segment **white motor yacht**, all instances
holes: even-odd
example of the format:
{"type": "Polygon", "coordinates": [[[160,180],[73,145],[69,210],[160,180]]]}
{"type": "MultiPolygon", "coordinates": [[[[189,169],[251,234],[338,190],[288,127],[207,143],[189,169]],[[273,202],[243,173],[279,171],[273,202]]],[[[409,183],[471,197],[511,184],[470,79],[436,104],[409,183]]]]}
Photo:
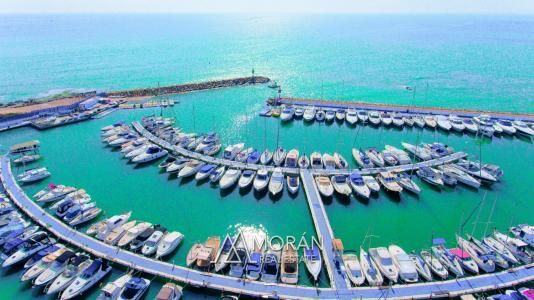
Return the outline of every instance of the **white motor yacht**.
{"type": "Polygon", "coordinates": [[[126,283],[124,287],[121,291],[117,300],[137,300],[141,299],[148,289],[151,281],[147,279],[139,277],[134,276],[126,283]]]}
{"type": "Polygon", "coordinates": [[[349,125],[354,125],[358,122],[358,118],[357,111],[354,109],[348,109],[346,114],[345,119],[349,125]]]}
{"type": "Polygon", "coordinates": [[[205,164],[195,159],[191,159],[178,173],[178,177],[180,178],[184,178],[192,176],[196,174],[204,165],[205,164]]]}
{"type": "Polygon", "coordinates": [[[423,118],[426,126],[430,127],[432,129],[436,128],[437,124],[436,118],[434,116],[430,115],[425,115],[423,118]]]}
{"type": "Polygon", "coordinates": [[[373,164],[379,167],[384,167],[385,163],[383,158],[381,154],[376,148],[372,147],[365,151],[365,153],[369,158],[373,164]]]}
{"type": "Polygon", "coordinates": [[[394,126],[401,128],[404,126],[404,120],[402,116],[402,115],[395,113],[393,114],[392,115],[392,122],[394,126]]]}
{"type": "Polygon", "coordinates": [[[519,262],[517,258],[514,255],[504,244],[490,236],[488,236],[483,239],[483,243],[491,249],[495,251],[501,255],[505,260],[512,264],[518,264],[519,262]]]}
{"type": "Polygon", "coordinates": [[[137,224],[133,227],[127,230],[126,231],[122,237],[118,240],[117,245],[119,247],[123,247],[127,245],[143,232],[152,226],[152,224],[147,222],[142,222],[137,224]]]}
{"type": "Polygon", "coordinates": [[[295,194],[298,192],[300,184],[300,181],[299,176],[294,176],[288,175],[286,178],[288,190],[291,194],[295,194]]]}
{"type": "Polygon", "coordinates": [[[54,262],[62,255],[68,251],[69,254],[74,255],[74,253],[66,248],[62,245],[60,245],[60,248],[50,253],[43,257],[36,263],[29,268],[25,270],[25,271],[21,277],[21,281],[26,281],[33,280],[41,274],[54,262]]]}
{"type": "Polygon", "coordinates": [[[432,281],[432,275],[430,267],[427,264],[419,255],[415,254],[410,254],[409,257],[414,265],[419,275],[419,278],[423,278],[427,281],[432,281]]]}
{"type": "Polygon", "coordinates": [[[346,196],[350,196],[350,195],[352,191],[350,186],[347,181],[347,177],[344,175],[335,175],[331,177],[331,183],[335,191],[340,194],[346,196]]]}
{"type": "Polygon", "coordinates": [[[411,164],[412,162],[408,154],[408,153],[403,150],[402,150],[390,145],[385,145],[385,150],[391,153],[395,158],[398,162],[398,163],[402,165],[405,164],[411,164]]]}
{"type": "Polygon", "coordinates": [[[43,202],[45,203],[57,201],[62,199],[66,197],[67,195],[76,191],[76,188],[63,185],[58,185],[53,188],[48,192],[36,199],[37,202],[43,202]]]}
{"type": "Polygon", "coordinates": [[[124,154],[124,158],[130,159],[130,160],[134,158],[139,155],[143,154],[152,144],[147,142],[142,145],[124,154]]]}
{"type": "Polygon", "coordinates": [[[50,176],[52,174],[44,167],[39,168],[29,169],[22,173],[17,176],[17,180],[22,182],[25,183],[30,183],[35,182],[41,180],[50,176]]]}
{"type": "Polygon", "coordinates": [[[217,168],[213,170],[212,170],[209,176],[209,179],[212,184],[217,184],[224,174],[226,170],[226,168],[225,166],[221,166],[217,168]]]}
{"type": "Polygon", "coordinates": [[[484,252],[481,248],[467,240],[456,234],[456,239],[459,247],[468,253],[481,270],[482,269],[485,273],[490,273],[495,271],[495,263],[493,259],[484,252]]]}
{"type": "Polygon", "coordinates": [[[267,149],[265,149],[262,153],[260,157],[260,163],[264,165],[268,165],[272,160],[273,156],[273,152],[272,152],[267,149]]]}
{"type": "Polygon", "coordinates": [[[420,146],[416,146],[408,143],[402,142],[402,145],[406,150],[419,159],[424,161],[432,159],[432,157],[431,153],[427,148],[420,146]]]}
{"type": "Polygon", "coordinates": [[[270,179],[268,188],[270,193],[274,196],[282,192],[284,185],[284,179],[283,174],[281,168],[275,168],[272,174],[270,179]]]}
{"type": "Polygon", "coordinates": [[[329,178],[325,176],[318,176],[316,177],[315,178],[315,182],[319,191],[323,197],[330,197],[333,195],[334,189],[332,184],[329,178]]]}
{"type": "Polygon", "coordinates": [[[439,129],[441,129],[445,131],[450,131],[452,127],[452,126],[448,117],[442,115],[438,115],[436,118],[437,125],[439,129]]]}
{"type": "Polygon", "coordinates": [[[397,173],[397,181],[400,186],[404,189],[409,191],[417,195],[421,192],[421,190],[419,186],[411,179],[411,176],[405,173],[397,173]]]}
{"type": "Polygon", "coordinates": [[[525,264],[528,264],[532,262],[533,258],[530,253],[528,249],[529,245],[523,241],[517,238],[508,236],[496,230],[493,233],[493,235],[497,241],[504,245],[515,257],[525,264]]]}
{"type": "Polygon", "coordinates": [[[156,253],[158,244],[163,238],[165,235],[167,231],[165,228],[161,227],[155,227],[154,231],[143,245],[141,251],[142,254],[146,256],[151,256],[156,253]]]}
{"type": "Polygon", "coordinates": [[[291,149],[287,154],[285,158],[285,167],[290,168],[294,168],[298,167],[298,165],[299,151],[296,149],[291,149]]]}
{"type": "Polygon", "coordinates": [[[249,170],[244,170],[241,175],[238,182],[238,185],[240,189],[245,189],[249,187],[252,183],[255,177],[256,173],[255,171],[249,170]]]}
{"type": "Polygon", "coordinates": [[[370,191],[374,193],[378,193],[380,190],[380,185],[376,179],[374,177],[366,175],[367,176],[362,176],[363,180],[370,191]]]}
{"type": "Polygon", "coordinates": [[[516,130],[516,133],[519,135],[527,137],[531,137],[534,136],[534,129],[529,127],[525,122],[519,120],[515,120],[511,122],[513,123],[512,124],[516,130]]]}
{"type": "Polygon", "coordinates": [[[46,284],[50,282],[60,275],[67,267],[71,261],[77,257],[77,254],[70,250],[66,250],[52,262],[49,265],[44,271],[37,276],[33,282],[34,286],[41,286],[46,284]]]}
{"type": "Polygon", "coordinates": [[[57,293],[62,291],[70,285],[84,270],[90,266],[93,262],[88,255],[84,254],[79,254],[74,258],[72,259],[66,267],[64,271],[49,284],[46,289],[46,294],[49,295],[57,293]]]}
{"type": "Polygon", "coordinates": [[[352,150],[352,155],[354,159],[361,168],[372,168],[375,166],[374,165],[370,159],[364,151],[354,148],[352,150]]]}
{"type": "Polygon", "coordinates": [[[179,232],[175,231],[169,233],[167,233],[158,244],[157,246],[156,253],[156,259],[158,259],[166,256],[173,252],[179,245],[183,239],[184,235],[179,232]]]}
{"type": "Polygon", "coordinates": [[[169,173],[175,173],[179,172],[182,168],[184,168],[186,164],[190,161],[190,159],[181,157],[183,158],[179,158],[168,166],[166,169],[166,172],[169,173]]]}
{"type": "Polygon", "coordinates": [[[219,185],[222,190],[227,189],[233,186],[238,180],[241,175],[241,171],[237,169],[235,169],[229,168],[224,174],[219,181],[219,185]]]}
{"type": "Polygon", "coordinates": [[[95,224],[90,227],[86,232],[89,236],[90,235],[96,234],[96,239],[103,240],[111,231],[117,227],[122,225],[127,222],[131,215],[131,211],[120,215],[116,215],[95,224]]]}
{"type": "Polygon", "coordinates": [[[407,283],[413,283],[419,281],[418,273],[417,269],[411,258],[408,255],[403,249],[396,245],[389,245],[388,249],[394,264],[397,269],[399,274],[399,278],[403,281],[407,283]]]}
{"type": "Polygon", "coordinates": [[[378,267],[381,273],[392,282],[395,283],[398,281],[399,273],[393,262],[392,258],[387,248],[383,247],[376,248],[370,248],[369,253],[371,257],[378,267]]]}
{"type": "Polygon", "coordinates": [[[340,122],[344,120],[346,116],[346,112],[345,109],[339,108],[341,109],[337,109],[336,112],[335,117],[336,115],[336,120],[338,120],[340,122]]]}
{"type": "Polygon", "coordinates": [[[360,263],[362,270],[369,285],[374,286],[381,286],[383,283],[383,277],[376,264],[366,251],[362,248],[360,248],[360,263]]]}
{"type": "Polygon", "coordinates": [[[311,246],[313,247],[306,247],[304,250],[304,261],[307,269],[314,279],[314,281],[318,281],[317,280],[322,268],[322,258],[320,254],[319,248],[314,245],[311,246]]]}
{"type": "Polygon", "coordinates": [[[464,118],[462,121],[466,131],[472,133],[478,133],[479,129],[477,124],[470,118],[464,118]]]}
{"type": "Polygon", "coordinates": [[[343,254],[342,257],[346,273],[351,282],[356,286],[358,286],[362,285],[365,281],[365,276],[362,271],[362,268],[360,264],[356,254],[349,253],[347,254],[343,254]]]}
{"type": "Polygon", "coordinates": [[[424,250],[420,252],[421,256],[421,257],[425,263],[430,269],[430,270],[440,278],[443,279],[447,279],[447,278],[449,274],[446,267],[442,265],[440,261],[435,255],[428,251],[424,250]]]}
{"type": "Polygon", "coordinates": [[[267,170],[262,168],[258,170],[257,174],[253,182],[254,189],[259,192],[263,191],[268,185],[270,178],[269,179],[269,174],[267,170]]]}
{"type": "Polygon", "coordinates": [[[313,121],[315,117],[316,113],[316,111],[314,107],[307,107],[304,111],[304,113],[303,117],[304,121],[309,122],[313,121]]]}
{"type": "Polygon", "coordinates": [[[426,123],[423,117],[419,115],[414,115],[416,116],[413,116],[414,123],[417,127],[422,128],[424,128],[426,124],[426,123]]]}
{"type": "Polygon", "coordinates": [[[390,113],[386,112],[382,112],[380,113],[380,117],[381,123],[385,126],[390,126],[392,124],[393,120],[392,115],[390,113]]]}
{"type": "Polygon", "coordinates": [[[363,110],[359,110],[357,113],[359,121],[360,119],[362,123],[363,124],[367,123],[368,119],[368,112],[363,110]]]}
{"type": "Polygon", "coordinates": [[[455,177],[457,181],[467,186],[478,189],[480,186],[480,181],[476,179],[472,176],[463,171],[459,168],[454,165],[442,165],[438,166],[439,171],[446,172],[455,177]]]}
{"type": "Polygon", "coordinates": [[[139,155],[134,157],[132,160],[133,163],[141,164],[143,163],[147,163],[158,159],[167,155],[168,151],[158,146],[149,146],[144,152],[139,155]]]}
{"type": "Polygon", "coordinates": [[[378,126],[381,122],[380,114],[376,111],[370,111],[368,115],[368,119],[372,126],[378,126]]]}
{"type": "Polygon", "coordinates": [[[350,184],[353,190],[356,194],[356,195],[364,198],[367,199],[369,198],[371,192],[369,188],[366,184],[363,178],[359,172],[357,171],[353,171],[350,176],[349,178],[350,184]]]}
{"type": "Polygon", "coordinates": [[[244,148],[244,143],[237,143],[239,144],[230,145],[226,147],[223,153],[223,158],[229,160],[234,160],[238,153],[240,153],[244,148]]]}
{"type": "Polygon", "coordinates": [[[457,132],[463,132],[466,126],[465,125],[462,119],[457,116],[453,115],[451,115],[449,116],[449,120],[451,127],[451,129],[457,132]]]}

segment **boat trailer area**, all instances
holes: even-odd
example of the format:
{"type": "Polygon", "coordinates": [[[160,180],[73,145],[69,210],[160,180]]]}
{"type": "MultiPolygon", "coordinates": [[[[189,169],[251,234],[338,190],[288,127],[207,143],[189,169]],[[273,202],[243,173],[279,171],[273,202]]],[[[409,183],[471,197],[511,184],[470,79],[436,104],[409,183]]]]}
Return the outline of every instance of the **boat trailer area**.
{"type": "Polygon", "coordinates": [[[266,298],[302,299],[307,298],[350,299],[354,298],[367,299],[389,298],[394,299],[423,299],[455,296],[507,287],[534,280],[534,263],[495,273],[449,280],[415,284],[403,284],[380,287],[350,287],[345,276],[336,265],[336,253],[333,248],[332,242],[334,235],[310,170],[304,170],[300,172],[314,224],[318,237],[323,239],[323,257],[331,284],[330,288],[319,288],[278,284],[270,284],[199,271],[152,259],[106,244],[68,226],[48,213],[25,194],[14,178],[9,157],[5,155],[0,158],[0,178],[4,188],[14,204],[34,221],[60,239],[89,253],[125,267],[135,269],[142,272],[197,287],[212,289],[244,295],[266,298]]]}

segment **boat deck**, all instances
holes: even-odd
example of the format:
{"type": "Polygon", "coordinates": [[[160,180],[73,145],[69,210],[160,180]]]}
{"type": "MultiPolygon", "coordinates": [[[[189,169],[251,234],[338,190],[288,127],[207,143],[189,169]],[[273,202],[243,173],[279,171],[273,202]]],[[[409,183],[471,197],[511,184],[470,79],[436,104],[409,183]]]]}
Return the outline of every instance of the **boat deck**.
{"type": "MultiPolygon", "coordinates": [[[[271,172],[277,167],[271,166],[266,166],[258,164],[249,164],[205,155],[192,151],[173,145],[149,132],[138,122],[133,122],[132,126],[138,133],[146,138],[153,143],[158,145],[173,153],[176,153],[183,156],[199,160],[207,163],[239,169],[248,169],[256,171],[263,167],[271,172]]],[[[436,159],[403,165],[378,168],[361,169],[360,172],[363,175],[370,175],[385,171],[400,171],[404,172],[418,169],[423,166],[431,167],[448,163],[467,157],[467,154],[463,152],[456,152],[449,155],[436,159]]],[[[351,169],[336,169],[332,170],[322,169],[310,169],[310,173],[314,175],[330,175],[345,174],[347,175],[351,173],[351,169]]],[[[299,168],[285,168],[280,168],[284,174],[297,175],[301,174],[299,168]]]]}
{"type": "MultiPolygon", "coordinates": [[[[333,283],[337,288],[318,288],[277,284],[269,284],[202,272],[145,257],[105,244],[70,227],[49,214],[35,202],[30,199],[19,186],[14,177],[11,168],[9,156],[1,156],[0,161],[0,179],[5,189],[15,205],[38,224],[49,231],[60,239],[77,247],[97,257],[101,257],[115,263],[170,280],[201,287],[265,298],[303,299],[308,298],[349,299],[353,298],[368,299],[386,298],[397,299],[423,299],[443,297],[451,297],[469,293],[479,292],[516,285],[525,282],[534,280],[534,263],[501,272],[452,280],[406,285],[402,284],[386,287],[374,287],[348,288],[335,274],[333,283]]],[[[303,171],[302,176],[308,187],[307,192],[313,199],[309,201],[313,213],[321,214],[316,219],[323,218],[320,224],[324,228],[317,228],[318,232],[328,238],[333,235],[323,208],[317,195],[311,195],[317,192],[316,188],[310,188],[310,183],[314,185],[310,172],[303,171]]],[[[327,254],[329,260],[332,254],[327,254]]]]}
{"type": "Polygon", "coordinates": [[[462,117],[473,117],[482,114],[488,114],[495,118],[510,119],[514,119],[531,122],[534,122],[534,114],[528,113],[497,112],[493,111],[487,111],[463,109],[456,109],[435,107],[415,106],[389,104],[360,102],[354,101],[345,101],[327,100],[307,99],[288,97],[279,98],[272,98],[268,100],[280,104],[303,106],[313,106],[317,107],[339,109],[339,108],[346,109],[352,108],[358,110],[369,110],[395,112],[410,114],[448,115],[453,114],[462,117]]]}

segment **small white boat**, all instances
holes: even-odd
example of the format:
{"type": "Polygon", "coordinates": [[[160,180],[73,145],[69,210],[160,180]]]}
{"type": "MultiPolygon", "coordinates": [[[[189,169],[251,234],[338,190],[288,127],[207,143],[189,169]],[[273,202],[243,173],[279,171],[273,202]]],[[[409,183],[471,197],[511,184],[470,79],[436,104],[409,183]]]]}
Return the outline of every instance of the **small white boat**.
{"type": "Polygon", "coordinates": [[[209,177],[213,171],[216,167],[216,165],[210,164],[206,164],[200,168],[195,175],[195,180],[200,181],[202,181],[209,177]]]}
{"type": "Polygon", "coordinates": [[[390,126],[392,123],[392,119],[391,115],[387,112],[384,112],[380,113],[380,119],[383,125],[386,126],[390,126]]]}
{"type": "Polygon", "coordinates": [[[295,111],[294,117],[297,118],[299,118],[303,117],[304,111],[305,110],[301,107],[297,107],[296,106],[295,111]]]}
{"type": "Polygon", "coordinates": [[[234,248],[234,241],[231,237],[227,235],[223,241],[222,245],[219,249],[216,256],[215,255],[214,271],[217,273],[224,269],[229,264],[230,260],[229,260],[234,248]]]}
{"type": "Polygon", "coordinates": [[[514,126],[512,122],[508,120],[502,119],[498,119],[495,123],[495,125],[501,128],[504,133],[511,135],[515,134],[517,130],[514,126]]]}
{"type": "Polygon", "coordinates": [[[331,177],[331,183],[335,191],[340,194],[346,196],[350,196],[350,195],[352,191],[347,181],[347,177],[344,175],[335,175],[331,177]]]}
{"type": "Polygon", "coordinates": [[[325,176],[318,176],[314,178],[318,189],[321,195],[325,197],[330,197],[333,195],[334,189],[331,182],[329,178],[325,176]]]}
{"type": "Polygon", "coordinates": [[[332,109],[327,109],[325,112],[325,118],[326,122],[333,122],[335,118],[335,111],[331,110],[332,109]]]}
{"type": "Polygon", "coordinates": [[[119,294],[126,284],[132,277],[131,273],[126,273],[118,278],[112,282],[108,283],[101,289],[101,293],[98,295],[97,300],[114,300],[118,299],[119,294]]]}
{"type": "Polygon", "coordinates": [[[310,164],[310,161],[308,157],[304,154],[302,155],[301,155],[298,161],[298,167],[302,169],[306,169],[309,168],[310,164]]]}
{"type": "Polygon", "coordinates": [[[421,167],[415,172],[419,176],[421,180],[426,182],[433,186],[438,187],[438,188],[443,187],[444,183],[440,174],[440,173],[432,168],[428,167],[421,167]]]}
{"type": "Polygon", "coordinates": [[[288,175],[286,179],[287,183],[288,190],[291,194],[295,194],[298,192],[300,184],[300,177],[298,176],[294,176],[288,175]]]}
{"type": "Polygon", "coordinates": [[[205,164],[195,159],[191,159],[178,173],[178,177],[180,178],[184,178],[189,177],[195,175],[201,167],[205,164]]]}
{"type": "Polygon", "coordinates": [[[402,165],[405,164],[411,164],[412,162],[408,154],[408,153],[403,150],[402,150],[390,145],[385,145],[385,151],[387,151],[391,153],[395,158],[398,162],[398,163],[402,165]]]}
{"type": "Polygon", "coordinates": [[[372,147],[365,151],[365,153],[369,158],[373,164],[379,167],[384,167],[385,163],[383,158],[381,154],[376,148],[372,147]]]}
{"type": "Polygon", "coordinates": [[[275,166],[281,166],[283,163],[286,157],[287,153],[285,149],[281,147],[279,147],[274,151],[273,158],[273,162],[275,166]]]}
{"type": "Polygon", "coordinates": [[[368,119],[372,126],[378,126],[381,122],[380,114],[376,111],[370,111],[368,115],[368,119]]]}
{"type": "Polygon", "coordinates": [[[361,150],[354,148],[353,147],[352,152],[353,157],[361,168],[373,168],[374,166],[372,162],[365,152],[364,152],[361,150]]]}
{"type": "Polygon", "coordinates": [[[532,226],[528,224],[518,224],[520,225],[510,227],[509,230],[512,235],[517,238],[528,244],[532,247],[534,248],[534,226],[532,226]]]}
{"type": "Polygon", "coordinates": [[[525,122],[518,120],[514,120],[512,123],[514,127],[516,130],[516,134],[520,135],[521,136],[530,137],[534,136],[534,129],[529,127],[525,122]]]}
{"type": "Polygon", "coordinates": [[[303,117],[304,121],[309,122],[313,121],[315,117],[316,113],[316,112],[314,107],[307,107],[304,111],[303,117]]]}
{"type": "Polygon", "coordinates": [[[357,113],[359,121],[360,119],[362,123],[363,124],[367,123],[368,119],[368,112],[363,110],[359,110],[357,113]]]}
{"type": "Polygon", "coordinates": [[[381,172],[377,175],[377,179],[387,191],[396,194],[400,194],[401,191],[402,193],[403,188],[399,185],[397,181],[397,177],[390,172],[381,172]]]}
{"type": "Polygon", "coordinates": [[[380,191],[380,185],[376,179],[374,177],[370,176],[362,176],[363,180],[370,191],[376,193],[380,191]]]}
{"type": "Polygon", "coordinates": [[[38,160],[42,157],[40,155],[36,154],[25,154],[27,155],[23,155],[13,160],[13,163],[16,164],[25,164],[33,162],[38,160]]]}
{"type": "Polygon", "coordinates": [[[93,207],[86,210],[82,210],[75,218],[70,221],[69,220],[69,225],[72,226],[76,226],[87,222],[95,218],[101,213],[102,209],[95,207],[93,207]]]}
{"type": "Polygon", "coordinates": [[[415,194],[419,194],[421,191],[420,187],[409,177],[412,177],[404,173],[397,173],[397,181],[398,183],[402,188],[407,190],[415,194]]]}
{"type": "Polygon", "coordinates": [[[470,132],[471,133],[478,133],[479,129],[478,125],[471,119],[469,118],[464,118],[462,121],[466,131],[470,132]]]}
{"type": "Polygon", "coordinates": [[[335,164],[338,169],[346,169],[349,167],[348,163],[344,157],[340,154],[336,152],[335,151],[334,156],[333,154],[335,164]]]}
{"type": "Polygon", "coordinates": [[[392,114],[392,122],[394,126],[401,128],[404,126],[404,118],[399,114],[396,113],[392,114]]]}
{"type": "Polygon", "coordinates": [[[358,122],[358,118],[357,111],[354,109],[348,109],[346,114],[345,119],[349,125],[354,125],[358,122]]]}
{"type": "Polygon", "coordinates": [[[217,184],[224,174],[226,170],[226,168],[225,166],[221,166],[213,170],[212,171],[209,176],[209,179],[212,184],[217,184]]]}
{"type": "Polygon", "coordinates": [[[255,171],[249,170],[244,170],[241,175],[238,182],[238,185],[240,189],[245,189],[249,187],[252,183],[255,177],[256,173],[255,171]]]}
{"type": "Polygon", "coordinates": [[[153,145],[147,142],[142,145],[124,154],[124,158],[131,159],[135,158],[135,157],[144,153],[148,148],[152,146],[153,145]]]}
{"type": "Polygon", "coordinates": [[[480,163],[468,161],[469,160],[460,159],[454,166],[464,172],[482,181],[482,183],[488,184],[492,184],[496,182],[497,178],[485,170],[480,166],[480,163]]]}
{"type": "Polygon", "coordinates": [[[322,259],[319,250],[319,248],[314,245],[311,248],[307,247],[304,250],[304,261],[307,269],[314,279],[316,282],[321,271],[322,265],[322,259]]]}
{"type": "Polygon", "coordinates": [[[324,168],[328,170],[334,170],[336,167],[335,161],[333,156],[327,153],[324,153],[322,157],[324,168]]]}
{"type": "Polygon", "coordinates": [[[419,280],[417,268],[416,267],[412,260],[406,253],[403,249],[396,245],[389,245],[388,249],[394,264],[397,269],[399,274],[399,278],[403,281],[407,283],[414,283],[419,280]]]}
{"type": "Polygon", "coordinates": [[[432,272],[442,279],[447,279],[447,278],[449,274],[446,267],[443,266],[440,261],[436,256],[432,254],[428,251],[421,251],[420,253],[423,260],[427,266],[429,266],[432,272]]]}
{"type": "Polygon", "coordinates": [[[341,109],[337,109],[335,114],[336,118],[336,120],[340,121],[340,122],[344,120],[346,116],[346,113],[344,109],[340,108],[341,109]]]}
{"type": "Polygon", "coordinates": [[[356,254],[348,253],[350,254],[343,254],[342,257],[345,268],[347,275],[350,280],[355,286],[359,286],[363,284],[365,281],[365,276],[362,271],[362,268],[360,264],[356,254]]]}
{"type": "Polygon", "coordinates": [[[287,106],[282,109],[282,111],[280,117],[281,120],[287,122],[287,121],[291,121],[293,118],[295,111],[291,106],[287,106]]]}
{"type": "Polygon", "coordinates": [[[524,264],[528,264],[532,262],[533,258],[530,253],[528,249],[529,245],[523,241],[517,238],[508,236],[495,230],[493,233],[493,235],[497,241],[504,245],[512,254],[524,264]]]}
{"type": "Polygon", "coordinates": [[[407,115],[403,116],[403,118],[404,124],[410,127],[414,127],[413,126],[415,122],[412,116],[408,115],[407,115]]]}
{"type": "Polygon", "coordinates": [[[233,186],[238,180],[241,175],[241,171],[237,169],[235,169],[229,168],[224,174],[219,181],[219,185],[222,190],[227,189],[233,186]]]}
{"type": "Polygon", "coordinates": [[[253,182],[254,189],[259,192],[263,191],[268,185],[269,181],[269,174],[267,170],[265,169],[259,169],[255,178],[253,182]]]}
{"type": "Polygon", "coordinates": [[[487,273],[494,272],[496,266],[494,260],[484,252],[481,248],[467,240],[456,234],[456,239],[459,247],[468,253],[476,264],[477,264],[480,269],[487,273]]]}
{"type": "Polygon", "coordinates": [[[366,251],[362,248],[360,248],[360,263],[362,270],[369,285],[374,286],[381,286],[383,283],[383,277],[376,264],[366,251]]]}
{"type": "Polygon", "coordinates": [[[480,186],[480,181],[476,179],[472,176],[463,171],[459,168],[454,165],[442,165],[437,167],[441,172],[445,172],[452,176],[459,182],[470,187],[478,189],[480,186]]]}
{"type": "Polygon", "coordinates": [[[123,247],[127,245],[131,242],[144,231],[152,226],[152,224],[147,222],[141,222],[126,231],[124,235],[120,238],[116,245],[119,247],[123,247]]]}
{"type": "Polygon", "coordinates": [[[34,286],[41,286],[46,284],[52,281],[64,271],[69,263],[78,255],[70,250],[67,250],[61,254],[55,260],[49,264],[49,266],[36,277],[33,283],[34,286]]]}
{"type": "MultiPolygon", "coordinates": [[[[53,252],[46,255],[39,261],[29,268],[25,270],[25,271],[21,277],[21,281],[26,281],[33,280],[41,274],[57,259],[63,254],[67,252],[68,248],[67,250],[63,245],[60,245],[60,248],[53,252]]],[[[71,251],[68,252],[73,255],[75,254],[71,251]]]]}
{"type": "Polygon", "coordinates": [[[112,269],[106,262],[100,259],[97,259],[92,262],[92,264],[83,271],[66,289],[62,294],[60,300],[66,300],[71,299],[83,293],[103,279],[103,277],[109,273],[112,269]]]}
{"type": "Polygon", "coordinates": [[[30,183],[35,182],[41,180],[50,176],[52,174],[44,167],[39,168],[29,169],[22,173],[17,176],[17,180],[22,182],[25,183],[30,183]]]}
{"type": "Polygon", "coordinates": [[[272,174],[270,179],[268,188],[270,193],[274,196],[282,192],[284,185],[284,179],[282,171],[280,168],[275,168],[272,174]]]}
{"type": "Polygon", "coordinates": [[[132,160],[133,163],[141,164],[143,163],[147,163],[156,160],[165,156],[168,154],[168,151],[158,146],[149,146],[144,152],[139,155],[134,157],[132,160]]]}
{"type": "Polygon", "coordinates": [[[419,255],[415,254],[410,254],[409,257],[416,268],[417,271],[419,275],[419,278],[423,278],[427,281],[432,281],[432,275],[430,267],[428,265],[419,255]]]}
{"type": "Polygon", "coordinates": [[[322,169],[323,167],[323,162],[321,154],[318,152],[313,152],[310,157],[310,163],[312,168],[315,169],[322,169]]]}
{"type": "Polygon", "coordinates": [[[517,258],[514,255],[504,244],[490,236],[483,238],[483,243],[491,249],[498,253],[507,261],[512,264],[518,264],[519,262],[517,258]]]}
{"type": "Polygon", "coordinates": [[[381,153],[383,159],[386,164],[390,166],[393,166],[398,164],[398,160],[396,159],[396,155],[392,152],[387,150],[383,150],[381,153]]]}
{"type": "Polygon", "coordinates": [[[285,160],[285,167],[290,168],[297,168],[298,164],[299,152],[297,149],[291,149],[287,154],[285,160]]]}
{"type": "Polygon", "coordinates": [[[383,247],[376,248],[370,248],[369,253],[371,257],[376,264],[381,273],[392,282],[395,283],[398,281],[399,273],[393,262],[392,258],[387,248],[383,247]]]}
{"type": "Polygon", "coordinates": [[[141,252],[143,255],[147,256],[151,256],[156,253],[158,244],[163,238],[166,233],[166,229],[162,227],[155,227],[157,228],[150,236],[147,240],[142,247],[141,252]]]}
{"type": "Polygon", "coordinates": [[[260,157],[260,163],[264,165],[268,165],[272,160],[273,156],[273,152],[272,152],[267,149],[265,149],[262,153],[260,157]]]}
{"type": "Polygon", "coordinates": [[[315,119],[319,122],[320,122],[324,121],[325,117],[325,113],[324,111],[320,109],[321,110],[317,110],[315,117],[315,119]]]}
{"type": "Polygon", "coordinates": [[[463,132],[466,126],[465,125],[462,119],[457,116],[453,115],[451,115],[449,116],[449,120],[451,127],[451,129],[457,132],[463,132]]]}
{"type": "Polygon", "coordinates": [[[371,192],[369,188],[366,184],[363,178],[358,171],[353,171],[350,176],[349,178],[350,184],[353,190],[357,195],[366,199],[368,199],[370,195],[371,192]]]}
{"type": "Polygon", "coordinates": [[[166,172],[171,174],[174,173],[178,172],[183,168],[184,168],[186,164],[191,160],[187,158],[180,158],[178,159],[172,163],[166,168],[166,172]]]}
{"type": "Polygon", "coordinates": [[[436,118],[437,125],[439,129],[441,129],[445,131],[450,131],[452,127],[448,117],[442,115],[438,115],[436,118]]]}
{"type": "Polygon", "coordinates": [[[426,126],[430,127],[432,129],[436,128],[437,124],[436,118],[434,116],[430,115],[425,115],[423,118],[426,126]]]}
{"type": "Polygon", "coordinates": [[[414,117],[413,115],[413,120],[415,125],[420,128],[424,128],[426,124],[426,123],[423,117],[419,115],[415,115],[414,117]]]}

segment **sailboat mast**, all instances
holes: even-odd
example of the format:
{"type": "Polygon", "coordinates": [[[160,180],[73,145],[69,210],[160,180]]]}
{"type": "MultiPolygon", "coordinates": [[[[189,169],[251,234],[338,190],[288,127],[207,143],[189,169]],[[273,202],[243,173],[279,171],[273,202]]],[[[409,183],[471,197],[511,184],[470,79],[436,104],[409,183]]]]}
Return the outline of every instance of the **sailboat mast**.
{"type": "Polygon", "coordinates": [[[492,208],[490,212],[490,214],[488,218],[488,221],[486,223],[486,227],[485,227],[483,236],[486,236],[487,231],[490,223],[491,223],[491,219],[494,211],[497,198],[495,198],[493,204],[492,203],[492,208]]]}

